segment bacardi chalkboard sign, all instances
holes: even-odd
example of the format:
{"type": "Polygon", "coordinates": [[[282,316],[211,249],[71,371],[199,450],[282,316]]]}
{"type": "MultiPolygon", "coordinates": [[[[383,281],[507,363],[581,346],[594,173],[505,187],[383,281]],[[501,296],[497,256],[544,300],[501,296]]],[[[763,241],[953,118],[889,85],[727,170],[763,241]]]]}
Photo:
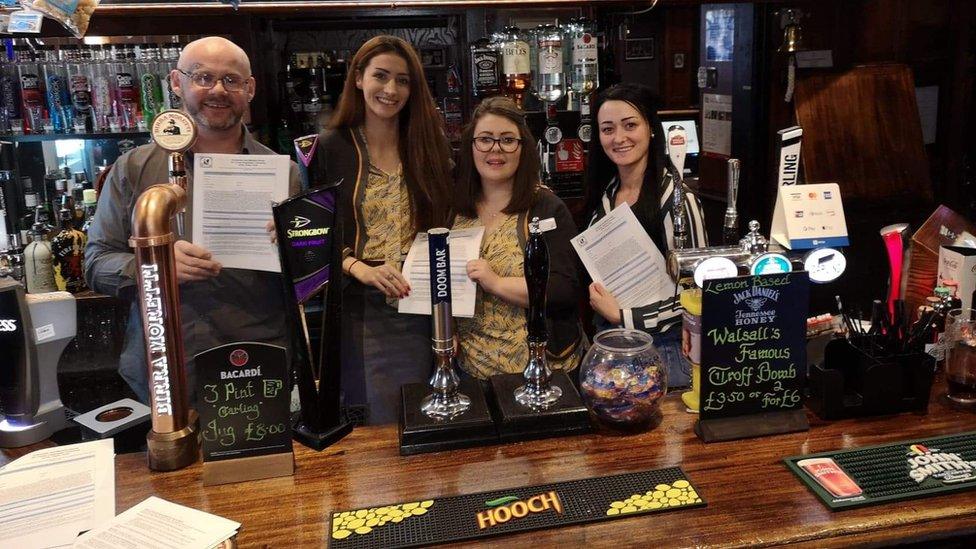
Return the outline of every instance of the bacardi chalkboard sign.
{"type": "MultiPolygon", "coordinates": [[[[205,464],[277,454],[287,454],[290,459],[292,448],[289,415],[290,395],[285,348],[275,345],[252,342],[239,342],[215,347],[194,357],[197,373],[197,409],[200,416],[203,455],[205,464]]],[[[277,474],[264,474],[247,478],[261,478],[277,474]]]]}
{"type": "Polygon", "coordinates": [[[721,440],[796,430],[808,428],[802,412],[806,365],[806,322],[809,286],[809,279],[805,272],[706,280],[703,290],[702,313],[701,388],[700,427],[722,425],[726,435],[711,433],[721,440]],[[747,423],[713,421],[748,416],[747,423]]]}

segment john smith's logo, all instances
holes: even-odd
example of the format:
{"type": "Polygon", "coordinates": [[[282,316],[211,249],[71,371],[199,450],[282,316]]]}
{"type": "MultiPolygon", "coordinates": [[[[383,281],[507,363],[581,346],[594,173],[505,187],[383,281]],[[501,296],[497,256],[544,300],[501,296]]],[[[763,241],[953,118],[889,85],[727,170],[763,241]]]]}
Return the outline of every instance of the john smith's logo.
{"type": "Polygon", "coordinates": [[[229,356],[229,362],[233,365],[237,367],[242,367],[248,363],[249,359],[249,355],[245,350],[241,349],[235,349],[229,356]]]}
{"type": "Polygon", "coordinates": [[[304,217],[296,215],[291,222],[292,226],[297,229],[303,227],[307,225],[312,221],[304,217]]]}
{"type": "Polygon", "coordinates": [[[906,454],[910,477],[920,485],[929,486],[936,486],[966,482],[976,480],[976,461],[969,461],[956,453],[944,452],[940,449],[928,448],[920,444],[910,445],[906,454]]]}

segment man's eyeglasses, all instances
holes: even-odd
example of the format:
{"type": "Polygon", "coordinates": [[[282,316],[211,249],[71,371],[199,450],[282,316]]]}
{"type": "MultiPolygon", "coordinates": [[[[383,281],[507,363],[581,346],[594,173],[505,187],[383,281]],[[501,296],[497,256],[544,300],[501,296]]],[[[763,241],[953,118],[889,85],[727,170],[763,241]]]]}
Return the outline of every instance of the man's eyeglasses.
{"type": "Polygon", "coordinates": [[[508,136],[500,138],[496,138],[488,136],[479,136],[474,138],[473,142],[476,149],[481,152],[490,152],[497,142],[501,152],[511,153],[516,151],[519,147],[521,142],[521,138],[512,137],[508,136]]]}
{"type": "Polygon", "coordinates": [[[220,78],[206,72],[198,72],[190,73],[178,68],[176,70],[191,80],[197,87],[208,90],[214,88],[219,80],[222,82],[224,89],[228,92],[238,92],[244,89],[248,79],[233,75],[227,75],[220,78]]]}

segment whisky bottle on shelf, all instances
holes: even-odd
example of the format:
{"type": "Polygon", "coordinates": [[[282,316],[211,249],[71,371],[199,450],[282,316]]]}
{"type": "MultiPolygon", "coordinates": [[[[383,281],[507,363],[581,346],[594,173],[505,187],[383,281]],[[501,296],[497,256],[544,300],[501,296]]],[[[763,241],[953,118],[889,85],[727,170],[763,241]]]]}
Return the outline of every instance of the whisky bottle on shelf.
{"type": "Polygon", "coordinates": [[[505,28],[502,46],[502,62],[505,81],[505,94],[514,100],[520,108],[524,105],[526,92],[531,89],[531,81],[529,45],[520,29],[516,26],[505,28]]]}
{"type": "Polygon", "coordinates": [[[471,44],[471,76],[475,97],[483,98],[499,94],[501,90],[500,63],[500,53],[497,48],[492,45],[487,38],[483,38],[471,44]]]}
{"type": "Polygon", "coordinates": [[[50,242],[47,237],[49,227],[42,217],[43,211],[40,205],[35,211],[37,220],[32,227],[31,232],[32,242],[26,246],[24,253],[25,273],[25,280],[28,293],[42,293],[56,291],[57,287],[55,282],[53,266],[53,256],[50,242]]]}

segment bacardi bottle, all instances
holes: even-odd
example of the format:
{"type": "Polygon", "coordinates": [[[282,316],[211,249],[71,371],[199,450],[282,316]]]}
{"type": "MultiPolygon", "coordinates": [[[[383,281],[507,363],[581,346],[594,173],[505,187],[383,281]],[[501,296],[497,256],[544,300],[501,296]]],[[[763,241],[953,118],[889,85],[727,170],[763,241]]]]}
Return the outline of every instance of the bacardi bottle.
{"type": "Polygon", "coordinates": [[[502,58],[503,72],[505,79],[505,94],[512,98],[520,108],[524,105],[526,91],[531,89],[531,80],[529,46],[519,27],[513,26],[505,30],[502,45],[502,58]]]}
{"type": "Polygon", "coordinates": [[[537,92],[540,100],[547,103],[559,101],[565,93],[563,73],[563,44],[561,31],[555,25],[545,25],[537,32],[538,65],[537,92]]]}
{"type": "Polygon", "coordinates": [[[594,91],[599,85],[599,63],[598,40],[593,22],[585,18],[580,18],[568,27],[568,34],[571,38],[572,89],[579,94],[587,95],[594,91]]]}

